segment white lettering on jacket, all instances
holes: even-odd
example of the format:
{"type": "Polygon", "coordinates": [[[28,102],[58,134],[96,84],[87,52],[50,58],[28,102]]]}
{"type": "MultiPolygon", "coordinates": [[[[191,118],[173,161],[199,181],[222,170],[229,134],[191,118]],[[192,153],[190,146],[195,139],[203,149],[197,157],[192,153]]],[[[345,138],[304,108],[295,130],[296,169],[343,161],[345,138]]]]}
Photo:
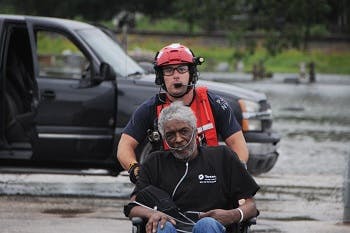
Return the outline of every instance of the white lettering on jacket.
{"type": "Polygon", "coordinates": [[[199,183],[215,183],[217,182],[217,178],[216,175],[211,175],[199,174],[198,177],[199,183]]]}

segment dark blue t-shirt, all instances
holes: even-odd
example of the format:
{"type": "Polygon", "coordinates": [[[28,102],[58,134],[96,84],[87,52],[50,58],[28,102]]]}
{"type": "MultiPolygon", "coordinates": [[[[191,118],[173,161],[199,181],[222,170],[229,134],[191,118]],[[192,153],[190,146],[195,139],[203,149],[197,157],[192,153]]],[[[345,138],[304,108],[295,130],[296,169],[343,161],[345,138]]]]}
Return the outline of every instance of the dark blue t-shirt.
{"type": "MultiPolygon", "coordinates": [[[[147,100],[136,109],[125,128],[124,127],[123,133],[127,134],[135,139],[140,143],[144,141],[147,135],[147,130],[157,128],[154,127],[157,123],[156,105],[160,104],[160,95],[156,95],[147,100]]],[[[234,115],[232,110],[228,104],[223,98],[208,91],[208,97],[212,110],[215,121],[215,123],[217,134],[221,136],[222,140],[224,140],[233,134],[241,130],[241,128],[234,115]]]]}

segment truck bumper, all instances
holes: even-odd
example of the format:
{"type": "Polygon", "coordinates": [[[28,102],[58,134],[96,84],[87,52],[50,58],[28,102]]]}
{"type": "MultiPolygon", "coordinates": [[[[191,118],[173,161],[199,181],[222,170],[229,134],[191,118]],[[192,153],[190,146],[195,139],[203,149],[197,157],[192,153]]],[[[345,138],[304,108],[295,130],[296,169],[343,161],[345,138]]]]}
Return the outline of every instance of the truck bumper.
{"type": "Polygon", "coordinates": [[[277,161],[279,154],[277,151],[279,145],[280,137],[278,134],[274,133],[248,132],[250,133],[244,133],[245,139],[246,139],[249,152],[249,159],[247,164],[248,170],[252,175],[258,175],[270,171],[274,166],[277,161]]]}

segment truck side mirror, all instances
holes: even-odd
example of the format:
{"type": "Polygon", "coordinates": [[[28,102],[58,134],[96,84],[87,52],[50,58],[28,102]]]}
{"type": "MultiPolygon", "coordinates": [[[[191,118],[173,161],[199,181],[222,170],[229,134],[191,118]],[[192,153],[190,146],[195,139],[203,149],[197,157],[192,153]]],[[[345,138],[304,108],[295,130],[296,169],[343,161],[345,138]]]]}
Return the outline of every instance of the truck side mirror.
{"type": "Polygon", "coordinates": [[[115,80],[116,76],[116,74],[114,70],[108,63],[102,62],[100,65],[100,77],[104,80],[115,80]]]}

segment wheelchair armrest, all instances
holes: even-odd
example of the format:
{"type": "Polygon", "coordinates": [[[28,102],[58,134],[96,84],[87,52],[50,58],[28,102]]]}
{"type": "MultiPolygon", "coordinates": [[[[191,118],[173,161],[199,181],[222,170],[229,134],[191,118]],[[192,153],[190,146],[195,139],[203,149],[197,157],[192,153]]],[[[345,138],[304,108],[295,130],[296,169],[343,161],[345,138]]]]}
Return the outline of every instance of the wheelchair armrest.
{"type": "Polygon", "coordinates": [[[248,219],[243,222],[243,225],[249,226],[254,225],[256,225],[257,219],[257,217],[253,217],[249,219],[248,219]]]}
{"type": "Polygon", "coordinates": [[[246,233],[250,232],[249,229],[251,225],[256,225],[257,219],[257,217],[253,217],[251,218],[246,220],[241,223],[240,223],[239,227],[240,229],[240,233],[246,233]]]}
{"type": "Polygon", "coordinates": [[[132,220],[132,233],[144,233],[145,231],[145,224],[146,222],[140,217],[132,217],[131,222],[132,220]]]}
{"type": "Polygon", "coordinates": [[[143,219],[140,217],[132,217],[132,219],[131,220],[133,225],[139,225],[144,223],[143,219]]]}

